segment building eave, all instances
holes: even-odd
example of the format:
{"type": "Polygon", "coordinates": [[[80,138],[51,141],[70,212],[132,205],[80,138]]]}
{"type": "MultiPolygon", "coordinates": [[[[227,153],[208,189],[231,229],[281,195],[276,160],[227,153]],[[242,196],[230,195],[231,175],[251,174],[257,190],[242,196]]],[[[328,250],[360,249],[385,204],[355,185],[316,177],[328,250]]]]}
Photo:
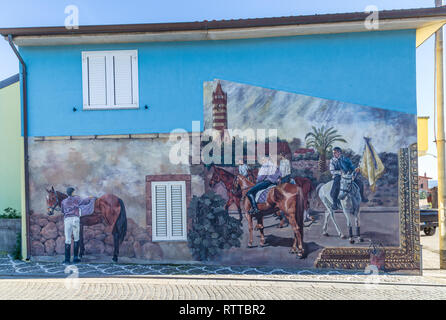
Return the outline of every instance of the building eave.
{"type": "Polygon", "coordinates": [[[365,22],[369,13],[347,13],[269,18],[189,22],[140,24],[89,26],[81,26],[77,29],[68,29],[64,27],[50,27],[12,28],[0,29],[0,34],[4,36],[11,34],[14,38],[14,44],[21,46],[39,46],[114,43],[185,41],[220,40],[291,36],[376,31],[418,29],[433,25],[446,20],[446,7],[433,8],[383,11],[379,12],[379,22],[378,29],[368,29],[365,22]]]}

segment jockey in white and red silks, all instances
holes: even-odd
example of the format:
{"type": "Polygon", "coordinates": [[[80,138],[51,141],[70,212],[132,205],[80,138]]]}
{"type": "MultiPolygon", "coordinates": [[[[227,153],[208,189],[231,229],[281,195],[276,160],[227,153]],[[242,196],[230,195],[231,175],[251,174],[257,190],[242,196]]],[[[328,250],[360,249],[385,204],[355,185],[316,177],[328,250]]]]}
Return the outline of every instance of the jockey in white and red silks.
{"type": "Polygon", "coordinates": [[[257,215],[259,212],[255,199],[256,193],[267,188],[273,184],[277,184],[278,180],[282,177],[279,169],[273,160],[269,157],[266,156],[262,158],[262,165],[258,173],[256,184],[247,192],[247,196],[251,204],[252,209],[248,212],[251,214],[257,215]]]}

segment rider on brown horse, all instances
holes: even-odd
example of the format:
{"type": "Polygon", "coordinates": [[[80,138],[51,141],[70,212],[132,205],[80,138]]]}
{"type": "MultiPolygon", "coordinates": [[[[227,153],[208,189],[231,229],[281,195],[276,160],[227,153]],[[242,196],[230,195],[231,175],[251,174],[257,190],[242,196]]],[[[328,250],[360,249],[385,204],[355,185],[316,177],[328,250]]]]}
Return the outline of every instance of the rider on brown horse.
{"type": "Polygon", "coordinates": [[[281,176],[280,171],[278,167],[270,157],[266,156],[262,158],[262,166],[258,173],[256,184],[247,192],[247,196],[251,204],[252,209],[248,212],[252,215],[257,215],[259,212],[255,199],[256,193],[267,188],[271,185],[277,183],[281,176]]]}

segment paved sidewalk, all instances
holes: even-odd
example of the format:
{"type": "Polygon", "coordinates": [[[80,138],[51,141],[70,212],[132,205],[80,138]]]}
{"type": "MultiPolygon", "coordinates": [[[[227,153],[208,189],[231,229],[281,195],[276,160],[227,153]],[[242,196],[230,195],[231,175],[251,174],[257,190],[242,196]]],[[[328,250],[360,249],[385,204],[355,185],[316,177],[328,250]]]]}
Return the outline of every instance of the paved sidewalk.
{"type": "Polygon", "coordinates": [[[26,262],[14,260],[9,256],[0,256],[0,299],[179,299],[227,299],[231,300],[274,299],[345,299],[349,300],[374,299],[446,299],[446,272],[438,269],[438,251],[436,247],[439,240],[435,237],[422,237],[424,271],[423,276],[388,274],[373,276],[364,272],[335,271],[308,269],[230,267],[195,265],[147,265],[125,264],[94,264],[84,263],[68,266],[58,263],[26,262]]]}
{"type": "Polygon", "coordinates": [[[379,299],[383,300],[400,299],[446,299],[446,286],[388,285],[374,285],[343,283],[321,283],[294,281],[278,281],[227,279],[221,280],[197,278],[160,278],[155,276],[147,277],[140,278],[103,278],[81,279],[18,279],[0,280],[0,299],[97,299],[214,299],[243,300],[266,299],[280,300],[295,299],[379,299]]]}
{"type": "Polygon", "coordinates": [[[1,256],[0,261],[0,299],[183,299],[230,299],[241,300],[264,299],[383,299],[446,299],[446,273],[431,270],[429,275],[422,276],[409,276],[385,274],[373,277],[360,272],[350,272],[261,268],[224,267],[187,265],[146,265],[82,264],[67,266],[59,264],[15,261],[9,256],[1,256]]]}

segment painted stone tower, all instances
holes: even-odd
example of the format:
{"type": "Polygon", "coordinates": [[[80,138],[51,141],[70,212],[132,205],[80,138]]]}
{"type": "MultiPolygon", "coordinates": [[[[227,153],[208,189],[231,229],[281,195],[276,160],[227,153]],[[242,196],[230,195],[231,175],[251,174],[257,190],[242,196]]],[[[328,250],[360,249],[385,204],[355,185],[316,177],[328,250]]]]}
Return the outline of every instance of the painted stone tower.
{"type": "Polygon", "coordinates": [[[218,130],[223,135],[225,129],[227,129],[227,95],[222,89],[220,81],[219,81],[215,90],[213,93],[213,97],[212,101],[213,105],[213,129],[218,130]]]}

